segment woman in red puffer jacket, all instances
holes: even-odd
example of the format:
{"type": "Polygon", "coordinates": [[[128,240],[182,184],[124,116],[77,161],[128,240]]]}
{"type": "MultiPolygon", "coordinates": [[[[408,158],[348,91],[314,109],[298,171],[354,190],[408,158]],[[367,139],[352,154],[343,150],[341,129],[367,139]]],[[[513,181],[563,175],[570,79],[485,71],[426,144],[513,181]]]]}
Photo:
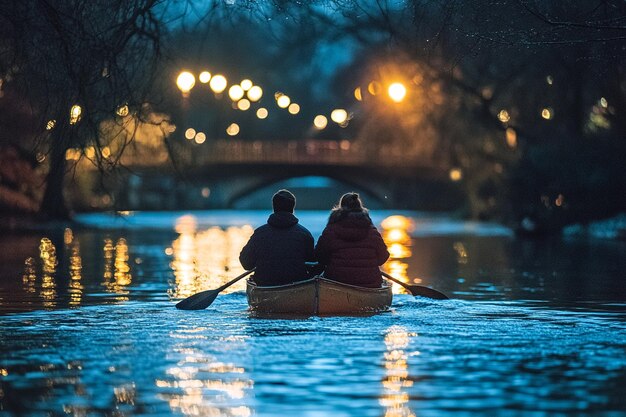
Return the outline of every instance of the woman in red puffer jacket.
{"type": "Polygon", "coordinates": [[[342,196],[338,205],[332,209],[328,222],[315,247],[315,252],[318,262],[325,267],[324,277],[348,284],[366,287],[380,287],[382,283],[382,278],[379,268],[389,257],[389,253],[381,235],[373,224],[367,210],[363,205],[357,193],[347,193],[342,196]]]}

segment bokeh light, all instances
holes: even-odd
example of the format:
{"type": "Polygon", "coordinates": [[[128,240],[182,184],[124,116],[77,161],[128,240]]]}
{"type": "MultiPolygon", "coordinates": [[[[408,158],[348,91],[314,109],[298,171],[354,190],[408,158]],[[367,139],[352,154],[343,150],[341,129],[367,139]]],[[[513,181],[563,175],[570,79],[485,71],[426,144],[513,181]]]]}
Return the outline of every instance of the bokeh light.
{"type": "Polygon", "coordinates": [[[182,71],[178,76],[176,82],[177,86],[184,95],[188,94],[190,90],[194,87],[195,83],[195,76],[191,73],[187,71],[182,71]]]}
{"type": "Polygon", "coordinates": [[[391,84],[388,88],[388,94],[391,99],[395,102],[398,103],[404,100],[404,99],[406,95],[406,88],[402,83],[396,82],[391,84]]]}
{"type": "Polygon", "coordinates": [[[457,168],[450,169],[449,176],[452,181],[458,181],[462,179],[462,173],[461,169],[457,168]]]}
{"type": "Polygon", "coordinates": [[[234,101],[238,101],[239,100],[243,97],[244,93],[244,89],[239,85],[234,85],[232,86],[231,86],[228,93],[230,98],[234,101]]]}
{"type": "Polygon", "coordinates": [[[240,128],[238,124],[234,123],[230,124],[226,130],[226,133],[230,136],[235,136],[240,132],[240,128]]]}
{"type": "Polygon", "coordinates": [[[251,89],[253,85],[252,81],[248,79],[243,79],[240,84],[241,88],[245,91],[247,91],[251,89]]]}
{"type": "Polygon", "coordinates": [[[251,105],[250,101],[246,99],[240,99],[242,100],[238,101],[237,106],[239,110],[245,111],[249,109],[251,105]]]}
{"type": "Polygon", "coordinates": [[[221,93],[226,89],[227,85],[227,79],[222,75],[221,74],[217,74],[211,78],[209,85],[213,92],[217,94],[221,93]]]}
{"type": "Polygon", "coordinates": [[[196,133],[195,129],[191,128],[188,128],[185,132],[185,138],[189,140],[194,139],[196,135],[196,133]]]}
{"type": "Polygon", "coordinates": [[[328,123],[327,117],[323,115],[317,115],[314,119],[314,126],[319,130],[325,129],[328,123]]]}
{"type": "Polygon", "coordinates": [[[258,86],[252,86],[247,92],[247,96],[250,101],[255,102],[261,99],[263,92],[262,88],[258,86]]]}
{"type": "Polygon", "coordinates": [[[199,132],[196,134],[194,139],[197,144],[201,144],[205,142],[206,141],[206,137],[205,133],[201,132],[199,132]]]}
{"type": "Polygon", "coordinates": [[[552,109],[550,108],[543,108],[541,114],[542,118],[548,120],[552,119],[554,115],[554,113],[552,109]]]}
{"type": "Polygon", "coordinates": [[[291,103],[288,108],[289,113],[294,115],[299,113],[300,111],[300,106],[296,103],[291,103]]]}
{"type": "Polygon", "coordinates": [[[257,110],[256,115],[259,119],[264,119],[268,117],[268,110],[265,108],[262,107],[257,110]]]}
{"type": "Polygon", "coordinates": [[[281,108],[287,108],[291,102],[291,100],[287,95],[281,94],[276,99],[277,105],[281,108]]]}
{"type": "Polygon", "coordinates": [[[331,113],[331,120],[338,124],[342,124],[346,122],[348,117],[348,112],[344,109],[334,109],[331,113]]]}
{"type": "Polygon", "coordinates": [[[510,116],[508,111],[504,109],[502,109],[498,114],[498,118],[502,123],[506,123],[510,121],[510,116]]]}
{"type": "Polygon", "coordinates": [[[70,124],[76,124],[81,118],[82,112],[82,108],[78,105],[74,105],[71,107],[70,114],[70,124]]]}
{"type": "Polygon", "coordinates": [[[207,71],[204,71],[200,73],[198,78],[201,83],[205,84],[209,82],[211,78],[211,73],[207,71]]]}

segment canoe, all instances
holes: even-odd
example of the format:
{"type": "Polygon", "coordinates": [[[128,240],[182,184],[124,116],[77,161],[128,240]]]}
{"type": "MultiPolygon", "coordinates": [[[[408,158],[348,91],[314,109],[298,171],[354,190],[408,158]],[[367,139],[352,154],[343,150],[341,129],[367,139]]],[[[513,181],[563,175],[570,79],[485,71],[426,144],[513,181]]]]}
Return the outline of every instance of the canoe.
{"type": "Polygon", "coordinates": [[[385,282],[381,288],[366,288],[346,284],[320,277],[314,278],[285,285],[273,286],[258,286],[251,279],[247,280],[247,297],[250,311],[258,315],[330,316],[337,315],[371,315],[389,310],[392,300],[392,287],[385,282]]]}

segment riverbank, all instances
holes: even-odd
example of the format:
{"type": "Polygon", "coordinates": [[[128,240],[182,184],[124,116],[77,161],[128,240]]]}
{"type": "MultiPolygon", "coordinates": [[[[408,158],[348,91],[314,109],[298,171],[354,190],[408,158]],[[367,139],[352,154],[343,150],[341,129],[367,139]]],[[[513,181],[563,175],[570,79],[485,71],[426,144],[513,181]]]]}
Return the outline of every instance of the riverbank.
{"type": "Polygon", "coordinates": [[[586,225],[578,224],[568,226],[563,229],[563,236],[568,237],[586,237],[602,239],[621,240],[626,241],[626,213],[623,213],[611,218],[593,222],[586,225]]]}
{"type": "MultiPolygon", "coordinates": [[[[221,227],[251,225],[256,228],[265,222],[269,213],[264,210],[238,210],[239,215],[234,219],[230,210],[207,210],[203,211],[166,211],[154,212],[146,211],[96,212],[75,214],[71,220],[43,221],[35,215],[0,213],[0,232],[16,233],[45,231],[68,227],[80,227],[100,229],[152,229],[159,230],[175,228],[176,222],[182,219],[194,222],[199,228],[217,225],[221,227]]],[[[379,227],[385,218],[394,215],[404,216],[412,220],[413,225],[409,234],[413,237],[422,237],[438,235],[486,235],[515,236],[514,230],[499,223],[458,219],[446,213],[433,213],[409,211],[376,210],[371,213],[373,222],[379,227]]],[[[614,217],[590,223],[586,225],[578,224],[566,226],[560,235],[569,238],[591,238],[615,240],[626,240],[626,212],[614,217]]],[[[303,210],[295,212],[304,226],[326,224],[328,212],[324,210],[303,210]]],[[[322,233],[317,226],[310,226],[312,233],[322,233]]]]}

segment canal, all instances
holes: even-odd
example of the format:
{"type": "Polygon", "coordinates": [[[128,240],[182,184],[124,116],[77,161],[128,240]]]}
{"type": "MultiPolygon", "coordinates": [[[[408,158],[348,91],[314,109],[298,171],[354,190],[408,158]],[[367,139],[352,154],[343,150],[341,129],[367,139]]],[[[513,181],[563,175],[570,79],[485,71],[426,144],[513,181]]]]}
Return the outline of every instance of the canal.
{"type": "MultiPolygon", "coordinates": [[[[177,300],[228,281],[242,272],[237,255],[254,228],[266,221],[266,211],[217,211],[211,212],[87,214],[78,216],[76,225],[0,236],[0,416],[76,415],[343,416],[618,416],[626,412],[626,242],[569,238],[517,239],[508,229],[492,224],[465,222],[413,213],[375,211],[372,217],[386,239],[392,257],[383,269],[402,280],[432,287],[447,294],[452,300],[436,301],[403,294],[398,287],[391,310],[378,316],[261,320],[248,314],[243,282],[228,289],[205,311],[180,311],[173,308],[177,300]]],[[[317,238],[324,226],[327,212],[305,211],[296,213],[317,238]]]]}

